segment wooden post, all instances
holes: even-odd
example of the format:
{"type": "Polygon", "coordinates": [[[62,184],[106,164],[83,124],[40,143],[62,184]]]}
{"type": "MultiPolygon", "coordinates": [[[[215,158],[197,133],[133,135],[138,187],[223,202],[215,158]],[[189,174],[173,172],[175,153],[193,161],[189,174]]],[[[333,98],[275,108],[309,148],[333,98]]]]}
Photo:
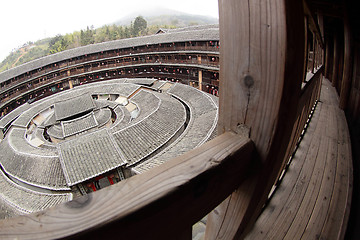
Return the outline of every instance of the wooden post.
{"type": "Polygon", "coordinates": [[[313,52],[312,61],[313,59],[312,64],[312,68],[311,72],[314,73],[315,73],[316,61],[317,53],[316,55],[317,48],[316,44],[317,44],[316,38],[316,34],[313,34],[313,52]]]}
{"type": "Polygon", "coordinates": [[[348,19],[348,15],[344,13],[344,63],[341,87],[340,95],[339,106],[341,109],[345,109],[347,105],[350,90],[351,78],[351,65],[352,61],[351,54],[351,31],[348,19]]]}
{"type": "MultiPolygon", "coordinates": [[[[309,29],[309,23],[308,16],[306,16],[305,19],[305,32],[304,30],[305,35],[304,37],[305,41],[304,62],[304,72],[307,73],[308,64],[309,52],[309,43],[308,39],[309,35],[308,33],[309,29]]],[[[304,82],[305,80],[305,76],[303,80],[304,82]]]]}
{"type": "Polygon", "coordinates": [[[197,61],[199,65],[201,64],[202,60],[201,56],[200,54],[197,58],[197,61]]]}
{"type": "Polygon", "coordinates": [[[330,46],[329,47],[330,43],[328,39],[325,43],[325,77],[329,79],[331,79],[331,75],[330,66],[332,65],[330,65],[332,61],[331,62],[330,46]]]}
{"type": "Polygon", "coordinates": [[[69,86],[71,90],[73,87],[73,80],[69,80],[69,86]]]}
{"type": "Polygon", "coordinates": [[[198,70],[198,76],[199,90],[202,90],[202,70],[198,70]]]}
{"type": "Polygon", "coordinates": [[[333,63],[332,80],[332,86],[335,87],[337,86],[338,77],[339,59],[338,41],[337,37],[338,38],[336,33],[334,33],[334,40],[333,57],[333,63]]]}
{"type": "Polygon", "coordinates": [[[206,239],[241,239],[247,231],[253,224],[266,200],[283,161],[296,117],[296,110],[300,93],[301,82],[304,77],[304,60],[305,42],[304,13],[302,1],[278,0],[271,1],[259,0],[219,0],[221,56],[220,83],[219,133],[227,131],[233,131],[243,134],[249,134],[256,147],[257,157],[253,161],[259,160],[262,164],[258,174],[244,184],[209,215],[206,231],[206,239]]]}

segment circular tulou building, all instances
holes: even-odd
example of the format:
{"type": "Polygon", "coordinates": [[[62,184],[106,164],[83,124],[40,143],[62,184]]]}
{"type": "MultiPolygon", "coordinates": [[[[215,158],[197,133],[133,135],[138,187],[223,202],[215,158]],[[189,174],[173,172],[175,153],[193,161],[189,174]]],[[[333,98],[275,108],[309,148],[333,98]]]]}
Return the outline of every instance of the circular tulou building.
{"type": "Polygon", "coordinates": [[[217,25],[208,25],[172,30],[160,30],[155,35],[91,45],[54,54],[28,63],[0,74],[1,93],[0,148],[0,217],[4,218],[39,211],[100,189],[146,171],[203,144],[215,136],[218,116],[219,56],[219,30],[217,25]]]}

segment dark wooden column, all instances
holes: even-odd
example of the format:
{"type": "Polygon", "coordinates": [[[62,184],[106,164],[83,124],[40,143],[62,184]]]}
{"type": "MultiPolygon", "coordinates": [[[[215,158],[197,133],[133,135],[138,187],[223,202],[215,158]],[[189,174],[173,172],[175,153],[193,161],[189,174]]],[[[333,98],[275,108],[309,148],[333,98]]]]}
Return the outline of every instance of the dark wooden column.
{"type": "Polygon", "coordinates": [[[325,43],[325,77],[331,80],[332,78],[333,67],[332,66],[333,62],[332,53],[333,55],[332,47],[332,43],[329,37],[325,43]]]}
{"type": "Polygon", "coordinates": [[[335,32],[334,35],[334,40],[333,57],[333,62],[332,77],[331,82],[332,80],[332,86],[336,87],[338,83],[338,79],[339,61],[339,49],[338,36],[335,32]]]}
{"type": "Polygon", "coordinates": [[[297,105],[300,93],[300,87],[304,74],[305,31],[304,22],[304,13],[302,1],[286,0],[267,1],[263,0],[220,0],[220,40],[221,44],[220,99],[219,132],[232,131],[249,136],[256,146],[257,154],[253,161],[259,160],[259,172],[244,184],[217,208],[210,215],[207,222],[206,239],[237,239],[243,237],[245,232],[251,227],[260,211],[277,176],[285,155],[295,118],[297,105]]]}
{"type": "Polygon", "coordinates": [[[313,52],[312,59],[313,57],[312,61],[313,59],[312,64],[312,68],[311,72],[314,73],[315,71],[316,62],[317,58],[317,49],[316,34],[313,34],[313,52]]]}
{"type": "Polygon", "coordinates": [[[352,61],[351,50],[351,31],[349,23],[347,14],[344,14],[344,63],[343,70],[341,87],[339,105],[341,109],[345,109],[347,105],[348,100],[350,91],[351,77],[351,65],[352,61]]]}

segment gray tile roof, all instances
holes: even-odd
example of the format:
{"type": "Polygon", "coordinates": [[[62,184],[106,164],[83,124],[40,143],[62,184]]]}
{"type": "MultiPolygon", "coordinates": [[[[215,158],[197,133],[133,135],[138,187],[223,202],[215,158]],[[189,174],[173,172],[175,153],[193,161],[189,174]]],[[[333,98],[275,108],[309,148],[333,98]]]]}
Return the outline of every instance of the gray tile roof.
{"type": "Polygon", "coordinates": [[[114,132],[118,131],[128,126],[129,126],[130,122],[131,116],[128,110],[124,107],[119,105],[114,110],[115,113],[117,117],[115,121],[111,127],[111,131],[114,132]]]}
{"type": "Polygon", "coordinates": [[[53,112],[41,125],[40,127],[48,127],[53,125],[57,123],[55,116],[55,115],[53,112]]]}
{"type": "Polygon", "coordinates": [[[112,109],[117,108],[115,107],[119,104],[113,101],[103,100],[94,100],[94,101],[96,105],[96,109],[99,109],[109,107],[112,109]]]}
{"type": "Polygon", "coordinates": [[[52,149],[56,149],[56,145],[54,143],[47,141],[44,137],[44,129],[42,128],[36,128],[35,131],[36,131],[35,134],[36,138],[37,138],[44,142],[41,146],[42,147],[50,148],[52,149]]]}
{"type": "Polygon", "coordinates": [[[63,142],[58,145],[58,149],[60,154],[60,158],[68,186],[72,186],[95,177],[125,164],[120,150],[116,145],[112,137],[105,128],[93,133],[79,136],[72,140],[63,142]]]}
{"type": "Polygon", "coordinates": [[[153,80],[137,79],[133,81],[126,79],[121,79],[89,84],[55,94],[47,98],[34,103],[15,120],[4,139],[0,144],[0,163],[10,176],[31,185],[54,190],[67,189],[71,186],[102,174],[125,164],[133,168],[138,172],[144,171],[193,148],[213,137],[217,120],[217,99],[193,88],[180,84],[173,85],[168,94],[140,88],[139,83],[154,86],[161,86],[165,82],[153,80]],[[39,126],[34,131],[33,135],[44,141],[44,145],[40,147],[33,147],[25,138],[28,124],[35,116],[45,110],[48,117],[41,125],[43,126],[53,124],[47,131],[48,135],[61,139],[80,132],[85,133],[75,138],[58,143],[50,143],[45,140],[43,134],[44,129],[39,126]],[[92,95],[113,94],[112,98],[119,96],[126,97],[137,106],[140,111],[138,116],[130,122],[131,116],[126,108],[112,101],[104,100],[92,100],[92,95]],[[55,110],[59,107],[64,110],[65,114],[61,113],[60,118],[74,115],[81,112],[85,109],[94,109],[90,114],[72,120],[62,121],[56,121],[55,110]],[[188,126],[183,133],[186,117],[186,111],[182,103],[175,98],[181,99],[183,103],[187,105],[191,114],[188,126]],[[112,114],[111,108],[118,118],[111,125],[109,129],[97,129],[110,121],[112,114]],[[75,106],[72,101],[81,102],[84,98],[85,106],[75,106]],[[86,108],[88,100],[92,101],[91,108],[86,108]],[[52,106],[54,113],[49,115],[52,106]],[[73,106],[76,110],[67,110],[73,106]]]}
{"type": "Polygon", "coordinates": [[[61,124],[60,123],[56,123],[58,124],[53,125],[47,129],[47,132],[49,136],[54,138],[57,139],[63,139],[65,138],[63,128],[61,124]]]}
{"type": "Polygon", "coordinates": [[[148,45],[163,43],[168,43],[190,41],[198,41],[219,40],[219,29],[213,25],[208,28],[204,27],[204,28],[197,30],[180,31],[171,33],[160,34],[127,39],[118,40],[96,44],[86,46],[68,50],[41,58],[11,69],[4,72],[0,73],[0,83],[16,76],[44,66],[64,60],[80,56],[109,50],[125,48],[148,45]]]}
{"type": "Polygon", "coordinates": [[[55,117],[57,121],[65,119],[79,114],[93,110],[96,106],[91,96],[92,95],[85,93],[87,94],[85,94],[68,99],[63,99],[60,101],[55,103],[54,107],[55,111],[55,117]]]}
{"type": "Polygon", "coordinates": [[[151,87],[152,89],[159,90],[166,82],[167,81],[163,81],[159,80],[160,81],[156,81],[151,87]]]}
{"type": "Polygon", "coordinates": [[[97,120],[96,120],[93,112],[90,112],[90,113],[82,117],[72,120],[67,121],[63,121],[61,122],[64,135],[65,138],[87,130],[98,126],[98,124],[97,120]]]}
{"type": "Polygon", "coordinates": [[[10,123],[14,120],[25,111],[31,107],[30,104],[26,103],[18,107],[6,115],[2,118],[0,120],[0,129],[3,129],[10,123]]]}
{"type": "Polygon", "coordinates": [[[169,93],[175,96],[185,102],[191,108],[192,112],[196,117],[202,114],[215,110],[217,110],[217,106],[213,99],[212,95],[206,93],[189,86],[182,84],[176,83],[169,91],[169,93]]]}
{"type": "Polygon", "coordinates": [[[133,123],[140,121],[151,114],[155,111],[159,109],[161,102],[160,98],[156,96],[153,92],[149,92],[148,90],[144,90],[142,89],[133,96],[130,100],[132,103],[136,104],[139,110],[139,114],[137,118],[133,120],[133,123]]]}
{"type": "Polygon", "coordinates": [[[12,124],[13,126],[24,127],[24,128],[27,127],[31,120],[33,118],[38,114],[43,111],[49,108],[54,102],[54,98],[50,98],[52,97],[48,98],[44,101],[41,101],[30,104],[30,108],[24,111],[12,124]]]}
{"type": "Polygon", "coordinates": [[[133,79],[128,79],[127,78],[126,83],[131,83],[141,85],[147,86],[151,86],[156,80],[157,79],[141,78],[135,78],[133,79]]]}
{"type": "Polygon", "coordinates": [[[207,25],[197,25],[191,26],[180,28],[171,29],[167,29],[167,33],[181,32],[194,31],[199,30],[210,29],[212,28],[217,29],[219,28],[219,24],[209,24],[207,25]]]}
{"type": "Polygon", "coordinates": [[[108,123],[111,119],[111,110],[107,108],[103,108],[103,109],[98,110],[94,112],[94,116],[98,124],[98,127],[100,127],[108,123]]]}
{"type": "Polygon", "coordinates": [[[6,140],[9,144],[10,145],[12,150],[16,153],[32,155],[37,155],[47,157],[52,157],[57,156],[57,152],[53,150],[37,148],[29,144],[25,137],[26,131],[26,129],[22,128],[12,127],[4,140],[6,140]]]}
{"type": "Polygon", "coordinates": [[[25,214],[19,210],[14,206],[8,203],[4,199],[0,198],[0,219],[6,219],[14,217],[20,215],[25,214]]]}
{"type": "Polygon", "coordinates": [[[140,88],[140,86],[135,84],[129,83],[123,83],[128,80],[126,79],[115,79],[117,80],[112,80],[104,82],[101,83],[101,88],[99,87],[99,83],[93,83],[82,86],[75,87],[75,89],[80,89],[84,90],[85,89],[93,95],[100,94],[119,94],[124,97],[128,98],[129,97],[140,88]]]}
{"type": "Polygon", "coordinates": [[[7,173],[15,178],[34,186],[57,190],[68,190],[60,163],[58,156],[55,149],[40,149],[29,145],[25,139],[23,140],[18,138],[24,138],[23,133],[24,129],[20,129],[12,128],[9,133],[9,134],[4,140],[0,142],[0,161],[2,166],[6,171],[7,173]]]}
{"type": "Polygon", "coordinates": [[[0,198],[7,204],[15,208],[19,211],[23,213],[28,213],[37,212],[45,209],[59,204],[65,202],[72,200],[72,194],[67,193],[65,194],[52,194],[37,192],[20,186],[9,179],[5,175],[1,170],[0,173],[0,198]]]}
{"type": "Polygon", "coordinates": [[[185,113],[185,109],[180,102],[171,98],[171,97],[164,94],[158,94],[157,96],[161,98],[161,103],[158,109],[141,121],[134,124],[118,132],[114,133],[115,140],[124,154],[124,156],[129,165],[133,165],[144,159],[164,145],[169,142],[172,137],[184,126],[186,117],[185,113]]]}
{"type": "Polygon", "coordinates": [[[161,152],[155,156],[134,167],[133,171],[139,174],[144,172],[156,166],[160,165],[168,160],[181,155],[208,141],[215,134],[218,117],[218,103],[210,95],[189,86],[181,84],[175,84],[169,92],[186,103],[186,104],[190,109],[191,117],[187,127],[183,134],[179,137],[170,145],[161,152]]]}

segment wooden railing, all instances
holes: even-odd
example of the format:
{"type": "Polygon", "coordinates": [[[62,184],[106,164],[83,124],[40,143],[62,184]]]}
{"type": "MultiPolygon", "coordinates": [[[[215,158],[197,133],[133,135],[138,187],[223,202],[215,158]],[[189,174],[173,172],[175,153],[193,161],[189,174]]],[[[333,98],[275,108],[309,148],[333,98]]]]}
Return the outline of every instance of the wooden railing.
{"type": "MultiPolygon", "coordinates": [[[[23,83],[36,80],[38,78],[42,78],[46,77],[50,74],[59,74],[60,71],[66,71],[70,69],[75,68],[82,67],[86,65],[111,61],[121,60],[122,64],[125,58],[133,59],[134,58],[151,56],[154,57],[154,61],[145,61],[148,62],[155,62],[155,56],[169,56],[169,55],[173,57],[184,54],[190,54],[201,55],[202,53],[209,54],[212,52],[215,55],[218,49],[211,47],[203,47],[199,48],[193,47],[189,48],[181,48],[165,47],[157,50],[161,50],[161,52],[156,52],[150,48],[151,49],[131,50],[126,50],[122,49],[121,54],[115,51],[110,51],[110,54],[97,54],[100,56],[93,56],[94,54],[87,56],[82,56],[81,55],[82,59],[74,61],[70,61],[69,59],[67,63],[57,63],[56,66],[53,65],[42,68],[42,70],[36,71],[28,75],[22,75],[17,77],[17,80],[3,86],[2,89],[10,89],[14,87],[19,87],[19,84],[23,84],[23,83]]],[[[202,64],[212,66],[217,66],[219,62],[213,62],[205,60],[202,64]]],[[[181,62],[187,63],[197,63],[197,59],[186,59],[181,62]]],[[[116,65],[118,66],[129,65],[127,62],[121,65],[116,65]]],[[[171,60],[175,63],[180,63],[181,61],[171,60]]],[[[166,60],[167,63],[172,61],[166,60]]]]}
{"type": "Polygon", "coordinates": [[[212,210],[208,217],[205,239],[242,239],[253,225],[293,151],[313,105],[319,95],[322,68],[319,69],[303,88],[307,66],[307,25],[305,25],[306,10],[304,1],[220,0],[220,37],[221,44],[220,95],[219,122],[218,127],[220,136],[202,146],[145,173],[128,179],[118,184],[46,211],[0,222],[0,238],[12,238],[16,237],[34,239],[72,237],[94,238],[115,237],[120,236],[125,239],[191,239],[191,226],[212,210]]]}
{"type": "Polygon", "coordinates": [[[191,226],[202,218],[219,204],[242,182],[247,179],[254,164],[251,160],[253,145],[248,138],[232,133],[226,133],[200,147],[168,162],[143,174],[132,177],[114,185],[96,192],[96,194],[89,194],[73,201],[45,211],[21,217],[0,221],[0,239],[48,239],[70,237],[79,237],[89,239],[101,239],[115,237],[120,237],[124,239],[181,239],[191,239],[191,226]]]}

